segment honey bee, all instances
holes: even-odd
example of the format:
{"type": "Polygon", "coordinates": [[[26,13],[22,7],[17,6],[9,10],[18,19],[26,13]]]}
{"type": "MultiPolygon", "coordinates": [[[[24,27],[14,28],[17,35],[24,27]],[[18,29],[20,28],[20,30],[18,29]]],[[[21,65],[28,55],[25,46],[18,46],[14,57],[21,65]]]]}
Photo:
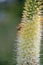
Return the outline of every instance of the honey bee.
{"type": "Polygon", "coordinates": [[[18,31],[20,31],[22,27],[22,24],[20,23],[17,28],[18,31]]]}
{"type": "Polygon", "coordinates": [[[22,27],[22,24],[20,23],[17,28],[17,35],[20,34],[20,31],[22,27]]]}

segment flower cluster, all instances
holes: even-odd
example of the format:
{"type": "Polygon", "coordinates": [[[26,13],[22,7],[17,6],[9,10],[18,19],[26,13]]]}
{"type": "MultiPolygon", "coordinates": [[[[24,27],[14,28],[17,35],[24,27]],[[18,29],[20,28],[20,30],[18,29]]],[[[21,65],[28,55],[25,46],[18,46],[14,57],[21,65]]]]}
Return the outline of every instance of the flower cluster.
{"type": "Polygon", "coordinates": [[[24,6],[25,10],[24,9],[23,14],[22,18],[23,16],[21,23],[20,27],[21,26],[19,29],[21,30],[18,30],[17,41],[17,65],[37,65],[41,64],[39,63],[40,59],[39,56],[40,58],[40,44],[41,36],[40,38],[41,35],[40,34],[41,32],[40,27],[41,29],[40,24],[40,18],[38,13],[39,11],[39,7],[38,6],[40,2],[37,2],[37,0],[26,0],[25,4],[25,8],[24,6]],[[36,14],[36,12],[37,12],[37,13],[36,14]]]}

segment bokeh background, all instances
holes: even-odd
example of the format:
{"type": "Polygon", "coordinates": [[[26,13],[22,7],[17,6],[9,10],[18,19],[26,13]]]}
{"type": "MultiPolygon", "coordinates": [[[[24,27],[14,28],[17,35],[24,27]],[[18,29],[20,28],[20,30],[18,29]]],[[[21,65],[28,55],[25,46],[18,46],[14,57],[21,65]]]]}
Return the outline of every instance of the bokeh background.
{"type": "MultiPolygon", "coordinates": [[[[17,26],[19,23],[20,23],[22,14],[24,3],[25,0],[0,0],[0,65],[16,65],[16,52],[15,50],[13,54],[13,49],[16,49],[16,41],[14,40],[16,40],[17,26]],[[14,59],[14,60],[13,61],[13,59],[14,59]]],[[[42,43],[43,39],[41,42],[42,42],[41,45],[41,49],[40,53],[43,54],[43,41],[42,43]]],[[[43,65],[43,55],[39,56],[41,57],[41,61],[40,61],[42,65],[43,65]]]]}

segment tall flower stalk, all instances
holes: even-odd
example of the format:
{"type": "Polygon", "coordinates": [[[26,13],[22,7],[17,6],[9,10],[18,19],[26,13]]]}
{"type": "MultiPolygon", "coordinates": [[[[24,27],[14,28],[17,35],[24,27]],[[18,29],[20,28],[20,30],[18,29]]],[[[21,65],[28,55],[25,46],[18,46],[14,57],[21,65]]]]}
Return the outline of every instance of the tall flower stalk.
{"type": "Polygon", "coordinates": [[[40,55],[40,46],[41,36],[40,38],[41,34],[41,30],[40,19],[39,12],[40,14],[40,7],[41,1],[39,0],[40,1],[34,0],[26,0],[25,4],[22,18],[21,22],[18,27],[17,41],[17,65],[40,65],[40,57],[39,59],[40,55]]]}

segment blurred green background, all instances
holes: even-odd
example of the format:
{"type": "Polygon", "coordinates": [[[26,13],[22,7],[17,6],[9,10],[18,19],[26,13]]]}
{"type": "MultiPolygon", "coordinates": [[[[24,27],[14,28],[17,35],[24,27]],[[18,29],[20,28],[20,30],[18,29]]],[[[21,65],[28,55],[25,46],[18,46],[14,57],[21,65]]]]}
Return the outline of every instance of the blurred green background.
{"type": "MultiPolygon", "coordinates": [[[[16,65],[16,59],[15,58],[16,58],[16,51],[14,51],[14,57],[13,57],[13,53],[12,52],[13,52],[13,49],[16,49],[16,41],[15,40],[16,40],[17,25],[20,23],[21,17],[22,16],[23,6],[24,6],[24,0],[0,0],[0,65],[16,65]],[[14,59],[13,61],[12,59],[14,59]],[[13,57],[13,58],[12,57],[13,57]]],[[[42,57],[43,57],[43,55],[40,56],[41,57],[41,63],[42,63],[42,65],[43,65],[43,58],[42,57]]],[[[43,49],[42,49],[43,48],[42,45],[41,45],[41,53],[43,53],[43,49]]],[[[43,44],[43,42],[41,44],[43,44]]],[[[43,40],[42,40],[43,41],[43,40]]]]}

